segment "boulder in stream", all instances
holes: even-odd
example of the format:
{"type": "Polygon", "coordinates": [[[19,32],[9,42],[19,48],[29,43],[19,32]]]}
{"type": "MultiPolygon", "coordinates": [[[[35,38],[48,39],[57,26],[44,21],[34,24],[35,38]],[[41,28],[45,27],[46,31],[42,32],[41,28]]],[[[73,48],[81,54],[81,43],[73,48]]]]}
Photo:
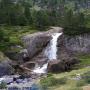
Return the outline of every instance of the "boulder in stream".
{"type": "Polygon", "coordinates": [[[68,58],[66,59],[67,58],[60,60],[53,60],[48,63],[48,69],[47,67],[49,73],[50,72],[57,73],[61,72],[68,71],[72,69],[73,69],[74,65],[78,63],[79,62],[77,58],[68,58]]]}

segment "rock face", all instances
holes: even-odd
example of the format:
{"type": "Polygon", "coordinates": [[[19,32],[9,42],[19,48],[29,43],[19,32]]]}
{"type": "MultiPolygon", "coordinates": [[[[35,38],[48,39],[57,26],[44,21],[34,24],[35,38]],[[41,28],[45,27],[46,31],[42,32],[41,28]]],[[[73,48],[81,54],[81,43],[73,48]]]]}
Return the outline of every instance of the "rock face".
{"type": "Polygon", "coordinates": [[[67,71],[73,68],[75,64],[76,64],[80,61],[75,57],[74,57],[70,50],[69,51],[65,45],[65,35],[64,34],[58,38],[57,51],[57,60],[53,60],[49,62],[48,67],[48,72],[52,72],[57,73],[58,72],[67,71]]]}
{"type": "MultiPolygon", "coordinates": [[[[12,61],[7,58],[8,57],[2,56],[4,58],[0,58],[0,76],[7,75],[8,75],[12,73],[13,73],[13,69],[11,63],[12,65],[12,61]]],[[[0,55],[1,55],[1,54],[0,53],[0,55]]]]}
{"type": "Polygon", "coordinates": [[[64,36],[65,38],[64,33],[62,36],[58,38],[58,42],[57,47],[58,51],[57,52],[57,59],[64,59],[67,58],[65,59],[72,57],[72,55],[70,51],[68,50],[67,49],[65,45],[64,36]]]}
{"type": "Polygon", "coordinates": [[[67,58],[60,60],[62,61],[58,60],[54,60],[49,62],[48,67],[48,72],[52,72],[56,73],[60,72],[67,71],[71,70],[74,66],[76,64],[79,62],[78,59],[77,59],[73,57],[71,58],[69,58],[65,59],[67,58]]]}
{"type": "Polygon", "coordinates": [[[0,76],[7,75],[11,75],[9,74],[13,73],[12,66],[11,66],[9,61],[6,60],[6,61],[0,63],[0,76]]]}
{"type": "Polygon", "coordinates": [[[40,32],[28,35],[27,35],[22,38],[22,42],[23,41],[25,46],[27,49],[29,54],[29,58],[31,58],[38,54],[40,52],[46,47],[48,43],[51,39],[51,34],[53,33],[57,33],[62,31],[62,28],[56,27],[57,28],[53,27],[48,31],[46,32],[40,32]]]}
{"type": "Polygon", "coordinates": [[[28,36],[24,37],[24,43],[28,51],[29,55],[30,58],[34,57],[36,55],[46,46],[50,39],[50,38],[47,34],[41,33],[35,33],[35,34],[28,36]]]}
{"type": "Polygon", "coordinates": [[[90,34],[82,34],[84,35],[70,36],[65,36],[64,41],[66,42],[64,43],[66,48],[68,49],[66,50],[76,53],[88,53],[89,55],[90,51],[90,34]]]}

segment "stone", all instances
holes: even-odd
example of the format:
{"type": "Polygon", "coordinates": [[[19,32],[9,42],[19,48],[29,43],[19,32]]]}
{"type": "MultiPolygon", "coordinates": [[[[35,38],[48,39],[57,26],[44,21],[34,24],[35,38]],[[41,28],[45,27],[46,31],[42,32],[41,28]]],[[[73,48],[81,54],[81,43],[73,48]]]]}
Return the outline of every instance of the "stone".
{"type": "Polygon", "coordinates": [[[75,54],[79,53],[80,54],[90,54],[90,33],[86,33],[84,34],[72,36],[65,35],[64,38],[64,42],[66,43],[64,43],[66,48],[67,48],[68,51],[70,51],[75,54]]]}
{"type": "Polygon", "coordinates": [[[78,59],[74,58],[66,58],[68,59],[57,60],[53,60],[49,62],[48,67],[48,72],[58,73],[61,72],[68,71],[72,69],[73,69],[74,65],[78,63],[78,59]]]}
{"type": "Polygon", "coordinates": [[[0,52],[0,76],[12,74],[13,72],[12,62],[9,58],[5,56],[3,52],[0,52]]]}
{"type": "MultiPolygon", "coordinates": [[[[54,60],[50,61],[48,59],[48,58],[44,56],[46,47],[47,47],[51,39],[52,39],[51,36],[53,33],[60,33],[64,30],[62,28],[58,27],[52,27],[51,29],[45,32],[40,32],[24,36],[22,39],[23,42],[28,51],[28,54],[31,62],[32,61],[34,61],[41,66],[46,63],[49,61],[49,63],[48,66],[48,71],[51,72],[58,72],[67,71],[73,68],[72,67],[72,66],[77,63],[78,63],[78,60],[74,58],[71,52],[66,48],[65,43],[65,36],[64,34],[59,37],[57,43],[58,41],[57,48],[57,60],[54,60]]],[[[28,64],[27,63],[25,67],[28,67],[28,64]]],[[[28,63],[29,61],[27,62],[28,63]]]]}
{"type": "Polygon", "coordinates": [[[62,28],[58,27],[50,27],[52,28],[48,31],[44,32],[40,32],[28,35],[22,37],[22,40],[24,44],[27,49],[29,54],[29,58],[33,58],[36,54],[37,56],[39,52],[40,53],[47,45],[51,39],[52,32],[53,33],[58,33],[62,31],[62,28]]]}
{"type": "Polygon", "coordinates": [[[3,60],[5,61],[1,61],[0,64],[0,76],[6,75],[10,75],[10,74],[14,73],[14,70],[12,66],[12,61],[10,60],[3,60]]]}

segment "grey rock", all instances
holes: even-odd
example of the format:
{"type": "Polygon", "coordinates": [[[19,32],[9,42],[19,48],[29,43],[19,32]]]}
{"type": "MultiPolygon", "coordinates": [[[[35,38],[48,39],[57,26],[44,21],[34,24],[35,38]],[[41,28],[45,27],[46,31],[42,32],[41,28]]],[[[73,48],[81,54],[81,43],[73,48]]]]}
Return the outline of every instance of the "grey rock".
{"type": "Polygon", "coordinates": [[[0,62],[0,76],[7,75],[8,75],[12,74],[14,69],[13,68],[11,64],[12,64],[12,61],[8,60],[3,60],[5,61],[0,62]]]}
{"type": "Polygon", "coordinates": [[[45,48],[50,40],[51,40],[51,34],[53,33],[57,33],[62,31],[62,28],[57,27],[53,27],[48,31],[44,32],[40,32],[28,35],[24,36],[22,39],[23,42],[28,51],[30,59],[31,58],[33,57],[43,50],[43,48],[45,48]]]}
{"type": "Polygon", "coordinates": [[[86,54],[90,53],[90,34],[87,33],[87,34],[78,35],[74,36],[66,36],[66,34],[64,39],[65,43],[65,47],[68,48],[66,49],[74,53],[86,53],[86,54]]]}
{"type": "Polygon", "coordinates": [[[59,72],[68,71],[72,69],[73,69],[74,65],[78,63],[78,59],[74,58],[73,58],[69,57],[71,58],[67,58],[60,60],[53,60],[49,62],[48,67],[48,72],[52,72],[56,73],[59,72]]]}

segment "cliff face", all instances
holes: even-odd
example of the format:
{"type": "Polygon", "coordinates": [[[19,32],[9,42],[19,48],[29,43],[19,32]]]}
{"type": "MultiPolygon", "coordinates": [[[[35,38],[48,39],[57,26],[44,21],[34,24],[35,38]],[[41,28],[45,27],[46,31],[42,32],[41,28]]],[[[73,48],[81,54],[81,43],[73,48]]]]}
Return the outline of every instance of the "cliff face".
{"type": "Polygon", "coordinates": [[[35,57],[34,56],[38,55],[38,53],[40,53],[44,48],[45,50],[45,48],[52,38],[52,36],[51,38],[52,33],[58,33],[62,32],[62,28],[58,27],[51,27],[49,31],[44,32],[40,32],[28,35],[24,36],[22,39],[23,42],[28,51],[30,59],[31,58],[35,57]]]}
{"type": "Polygon", "coordinates": [[[64,40],[65,47],[67,48],[67,50],[77,53],[90,53],[90,34],[82,34],[84,35],[70,36],[66,36],[66,34],[64,38],[65,42],[64,40]]]}
{"type": "MultiPolygon", "coordinates": [[[[58,39],[58,43],[57,48],[58,46],[58,52],[57,52],[60,57],[61,53],[62,55],[66,54],[65,55],[70,52],[71,53],[84,53],[89,54],[90,52],[90,34],[86,33],[88,34],[85,34],[73,36],[64,35],[64,34],[60,37],[58,39]]],[[[30,35],[23,37],[23,42],[27,49],[29,53],[29,56],[30,58],[36,54],[36,56],[38,52],[43,50],[46,46],[49,41],[50,43],[51,38],[51,34],[54,33],[60,32],[59,28],[57,31],[54,27],[55,30],[51,30],[50,32],[50,30],[46,32],[41,32],[30,35]]]]}

